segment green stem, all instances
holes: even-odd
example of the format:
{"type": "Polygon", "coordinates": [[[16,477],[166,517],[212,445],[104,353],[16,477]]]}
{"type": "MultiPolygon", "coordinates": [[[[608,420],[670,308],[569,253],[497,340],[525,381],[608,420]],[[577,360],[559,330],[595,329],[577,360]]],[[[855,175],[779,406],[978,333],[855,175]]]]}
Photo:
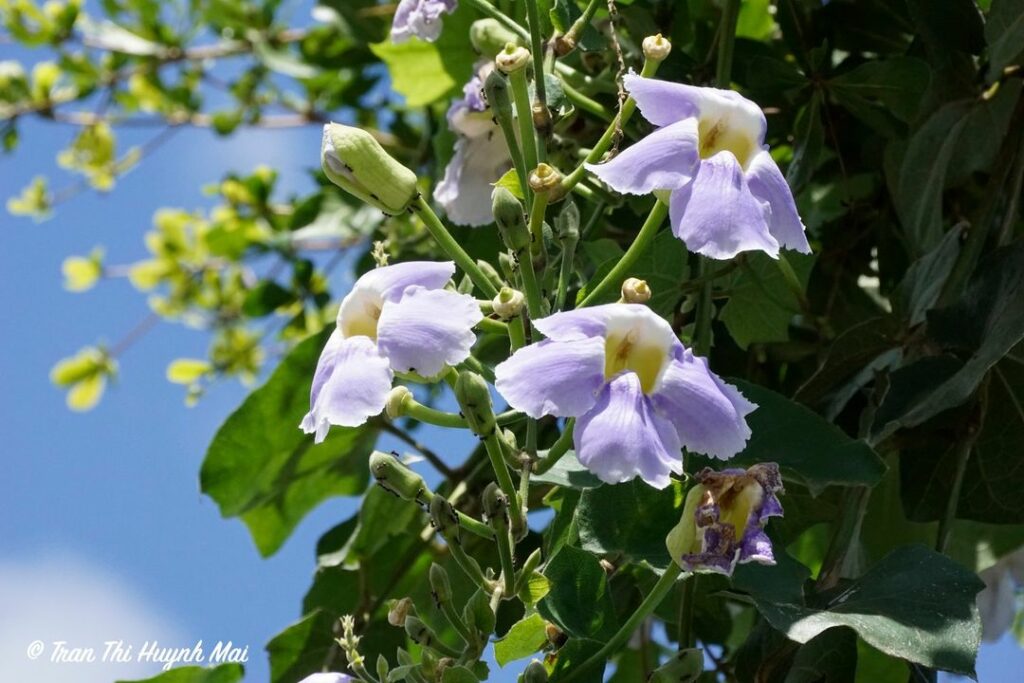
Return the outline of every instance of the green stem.
{"type": "Polygon", "coordinates": [[[511,351],[515,351],[526,345],[525,330],[525,326],[522,315],[519,315],[508,323],[508,331],[510,342],[511,351]]]}
{"type": "Polygon", "coordinates": [[[485,577],[477,562],[466,554],[457,541],[453,542],[449,539],[448,546],[453,558],[467,576],[473,583],[486,592],[490,593],[494,590],[494,586],[485,577]]]}
{"type": "MultiPolygon", "coordinates": [[[[535,105],[531,107],[530,123],[535,129],[533,112],[534,106],[545,121],[549,121],[549,115],[547,107],[544,62],[545,50],[539,11],[538,6],[538,0],[526,0],[527,14],[531,40],[531,49],[534,67],[535,105]]],[[[536,130],[536,162],[546,162],[546,153],[545,130],[536,130]]],[[[551,127],[549,123],[544,126],[546,130],[551,127]]]]}
{"type": "Polygon", "coordinates": [[[496,529],[495,533],[500,564],[502,572],[503,593],[506,598],[514,597],[515,574],[511,543],[507,521],[502,529],[496,529]]]}
{"type": "MultiPolygon", "coordinates": [[[[469,532],[481,538],[488,540],[493,540],[494,536],[493,530],[486,524],[460,511],[456,510],[460,526],[469,532]]],[[[428,508],[435,493],[425,489],[418,496],[422,505],[428,508]]]]}
{"type": "Polygon", "coordinates": [[[563,80],[561,84],[564,93],[566,97],[573,105],[579,109],[587,112],[606,122],[610,122],[614,120],[614,114],[603,105],[589,97],[563,80]]]}
{"type": "Polygon", "coordinates": [[[595,666],[599,663],[603,663],[629,639],[641,624],[658,606],[674,585],[681,572],[680,566],[672,563],[636,610],[615,634],[601,649],[581,664],[570,671],[567,675],[560,679],[561,683],[572,683],[581,679],[595,666]]]}
{"type": "Polygon", "coordinates": [[[550,470],[570,449],[573,443],[573,435],[575,418],[571,418],[567,420],[560,436],[547,452],[544,457],[534,463],[533,467],[533,471],[538,474],[542,474],[550,470]]]}
{"type": "Polygon", "coordinates": [[[740,0],[725,0],[721,15],[717,62],[716,67],[716,81],[719,88],[728,89],[731,83],[732,65],[736,30],[740,5],[740,0]]]}
{"type": "Polygon", "coordinates": [[[498,293],[497,289],[476,263],[465,251],[452,236],[421,194],[412,205],[412,211],[418,215],[441,248],[470,278],[477,287],[489,298],[494,298],[498,293]]]}
{"type": "MultiPolygon", "coordinates": [[[[562,181],[563,188],[567,192],[575,188],[586,174],[585,164],[597,163],[610,148],[617,134],[629,121],[636,109],[636,102],[634,98],[628,97],[623,104],[619,113],[611,122],[602,136],[583,161],[569,174],[562,181]]],[[[642,77],[652,77],[656,72],[660,62],[646,59],[641,72],[642,77]]]]}
{"type": "Polygon", "coordinates": [[[561,255],[557,293],[554,306],[554,311],[560,311],[564,309],[568,288],[569,281],[572,275],[574,266],[575,252],[579,240],[574,239],[564,243],[561,255]]]}
{"type": "Polygon", "coordinates": [[[520,142],[523,149],[524,161],[526,166],[525,173],[529,174],[536,168],[538,161],[538,153],[532,118],[532,113],[528,90],[526,68],[524,67],[513,72],[509,75],[520,135],[520,142]]]}
{"type": "Polygon", "coordinates": [[[459,428],[466,429],[468,425],[462,416],[429,407],[420,403],[409,395],[402,404],[402,415],[424,423],[447,428],[459,428]]]}
{"type": "Polygon", "coordinates": [[[476,9],[487,16],[496,20],[524,40],[530,40],[530,33],[527,31],[511,18],[502,12],[487,0],[465,0],[466,4],[476,9]]]}
{"type": "Polygon", "coordinates": [[[472,637],[468,629],[454,607],[451,600],[445,600],[440,606],[442,613],[447,620],[463,641],[468,644],[472,642],[472,637]]]}
{"type": "Polygon", "coordinates": [[[589,291],[578,307],[581,308],[594,303],[607,292],[609,288],[621,283],[633,265],[649,248],[661,225],[668,214],[668,206],[659,200],[652,209],[645,222],[636,236],[633,242],[619,261],[595,287],[589,291]]]}
{"type": "Polygon", "coordinates": [[[693,628],[693,622],[696,588],[698,576],[695,574],[684,584],[680,601],[678,632],[678,650],[681,651],[693,647],[694,643],[693,628]]]}
{"type": "Polygon", "coordinates": [[[505,322],[489,318],[484,318],[476,325],[482,332],[503,335],[509,335],[509,325],[505,322]]]}
{"type": "Polygon", "coordinates": [[[804,291],[804,287],[794,269],[784,253],[780,251],[777,261],[778,268],[782,274],[785,281],[797,300],[802,311],[806,314],[810,314],[810,305],[808,300],[804,291]]]}
{"type": "Polygon", "coordinates": [[[582,15],[576,20],[566,33],[565,36],[571,39],[575,44],[579,39],[586,26],[590,24],[598,8],[605,0],[590,0],[582,15]]]}
{"type": "Polygon", "coordinates": [[[940,520],[936,538],[936,552],[945,553],[956,517],[964,477],[967,465],[984,420],[987,404],[988,382],[986,378],[979,390],[979,398],[975,403],[974,408],[965,433],[956,447],[956,468],[952,485],[946,504],[943,516],[940,520]]]}
{"type": "Polygon", "coordinates": [[[520,411],[510,410],[498,414],[495,416],[496,424],[503,427],[516,422],[520,421],[526,417],[525,414],[520,411]]]}
{"type": "Polygon", "coordinates": [[[511,525],[513,529],[521,528],[525,523],[517,490],[504,459],[497,429],[495,429],[484,440],[485,448],[495,474],[497,483],[509,501],[510,514],[512,519],[511,525]]]}

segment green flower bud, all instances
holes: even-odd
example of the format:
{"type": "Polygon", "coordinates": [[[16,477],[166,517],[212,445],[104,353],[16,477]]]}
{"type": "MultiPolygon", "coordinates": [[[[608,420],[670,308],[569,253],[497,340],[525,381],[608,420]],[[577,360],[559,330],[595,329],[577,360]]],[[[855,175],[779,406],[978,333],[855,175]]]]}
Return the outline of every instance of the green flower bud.
{"type": "Polygon", "coordinates": [[[513,108],[508,80],[500,71],[494,70],[485,78],[484,89],[485,97],[494,117],[500,122],[504,120],[511,123],[513,108]]]}
{"type": "Polygon", "coordinates": [[[627,303],[643,304],[650,300],[652,293],[648,283],[644,280],[636,278],[627,278],[623,283],[621,289],[621,297],[620,302],[627,303]]]}
{"type": "Polygon", "coordinates": [[[430,647],[434,642],[433,635],[425,623],[415,616],[407,616],[404,621],[404,628],[408,636],[415,642],[425,647],[430,647]]]}
{"type": "Polygon", "coordinates": [[[575,246],[579,239],[580,212],[576,204],[571,198],[566,200],[562,208],[556,216],[554,221],[555,227],[554,231],[557,238],[564,248],[570,243],[575,246]]]}
{"type": "Polygon", "coordinates": [[[496,427],[491,396],[487,383],[480,375],[471,371],[464,370],[460,372],[455,384],[454,392],[462,410],[463,415],[468,425],[475,434],[481,437],[488,437],[496,427]]]}
{"type": "Polygon", "coordinates": [[[494,58],[509,44],[520,44],[520,37],[494,18],[488,18],[474,21],[470,29],[470,41],[477,52],[489,58],[494,58]]]}
{"type": "Polygon", "coordinates": [[[392,603],[387,616],[387,620],[392,626],[401,627],[405,625],[410,613],[414,612],[413,602],[410,598],[406,597],[392,603]]]}
{"type": "Polygon", "coordinates": [[[482,259],[478,259],[476,262],[477,265],[491,283],[499,290],[504,286],[505,282],[501,276],[491,263],[482,259]]]}
{"type": "Polygon", "coordinates": [[[437,530],[450,542],[459,543],[460,533],[459,521],[457,513],[453,507],[443,496],[435,494],[430,502],[429,511],[432,523],[437,530]]]}
{"type": "Polygon", "coordinates": [[[492,191],[492,210],[503,241],[508,248],[517,253],[521,252],[529,247],[531,238],[522,203],[506,188],[498,186],[492,191]]]}
{"type": "Polygon", "coordinates": [[[395,387],[389,392],[385,408],[385,413],[389,419],[394,420],[402,417],[405,413],[405,406],[407,401],[413,397],[411,390],[404,386],[399,385],[395,387]]]}
{"type": "Polygon", "coordinates": [[[653,36],[646,37],[642,42],[642,47],[645,58],[654,62],[663,62],[669,55],[672,48],[671,42],[664,38],[660,33],[653,36]]]}
{"type": "Polygon", "coordinates": [[[507,320],[517,317],[523,309],[525,302],[525,298],[523,293],[508,287],[503,287],[492,301],[493,311],[500,317],[507,320]]]}
{"type": "Polygon", "coordinates": [[[499,533],[506,530],[509,522],[508,515],[508,511],[509,503],[508,499],[495,482],[491,482],[485,489],[482,495],[482,503],[484,515],[487,522],[499,533]]]}
{"type": "Polygon", "coordinates": [[[495,62],[497,69],[506,74],[510,74],[521,70],[527,67],[531,60],[531,53],[527,49],[510,42],[506,45],[504,49],[496,55],[495,62]]]}
{"type": "Polygon", "coordinates": [[[648,683],[688,683],[698,680],[703,670],[703,654],[700,649],[690,648],[678,652],[667,662],[652,673],[648,679],[648,683]]]}
{"type": "Polygon", "coordinates": [[[512,252],[507,251],[503,251],[498,253],[498,261],[500,269],[508,281],[512,281],[515,279],[517,272],[516,259],[512,256],[512,252]]]}
{"type": "Polygon", "coordinates": [[[548,679],[548,674],[543,664],[538,660],[534,659],[530,663],[519,677],[519,683],[547,683],[548,679]]]}
{"type": "Polygon", "coordinates": [[[378,680],[383,681],[388,681],[389,665],[387,659],[383,654],[379,654],[376,665],[378,680]]]}
{"type": "Polygon", "coordinates": [[[441,604],[451,601],[453,595],[447,571],[440,564],[432,563],[429,572],[429,579],[432,595],[439,608],[441,604]]]}
{"type": "Polygon", "coordinates": [[[374,451],[371,455],[369,461],[371,473],[381,487],[405,500],[419,501],[421,495],[426,489],[426,484],[422,477],[405,466],[393,455],[379,451],[374,451]]]}
{"type": "Polygon", "coordinates": [[[323,171],[334,184],[372,206],[392,215],[403,213],[418,195],[416,175],[389,155],[371,134],[364,130],[330,122],[324,128],[321,157],[323,171]]]}

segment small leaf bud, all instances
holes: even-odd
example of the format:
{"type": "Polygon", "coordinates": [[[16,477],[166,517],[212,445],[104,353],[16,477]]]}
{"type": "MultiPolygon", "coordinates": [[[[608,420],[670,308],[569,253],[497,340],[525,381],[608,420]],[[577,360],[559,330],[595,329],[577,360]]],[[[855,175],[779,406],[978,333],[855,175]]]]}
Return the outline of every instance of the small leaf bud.
{"type": "Polygon", "coordinates": [[[655,35],[646,37],[642,42],[642,47],[645,58],[655,62],[661,62],[665,60],[671,52],[672,46],[670,41],[665,38],[660,33],[655,35]]]}
{"type": "Polygon", "coordinates": [[[526,222],[523,204],[505,187],[495,187],[492,193],[492,209],[494,217],[503,241],[508,248],[517,253],[529,247],[531,236],[526,222]]]}
{"type": "Polygon", "coordinates": [[[530,51],[525,48],[516,45],[510,42],[506,44],[505,48],[495,56],[495,62],[497,69],[506,74],[510,74],[522,70],[530,63],[531,57],[530,51]]]}
{"type": "Polygon", "coordinates": [[[452,591],[447,571],[440,564],[432,563],[429,572],[429,582],[431,587],[431,591],[436,604],[439,606],[444,603],[451,601],[452,597],[452,591]]]}
{"type": "Polygon", "coordinates": [[[495,482],[491,482],[485,489],[482,495],[482,505],[485,518],[492,527],[499,531],[506,529],[508,522],[508,509],[509,503],[508,499],[495,482]]]}
{"type": "Polygon", "coordinates": [[[643,304],[650,300],[652,293],[648,283],[644,280],[630,277],[623,282],[621,289],[621,303],[643,304]]]}
{"type": "Polygon", "coordinates": [[[443,496],[435,494],[431,500],[429,506],[429,511],[432,523],[439,532],[450,542],[459,542],[460,533],[459,521],[457,513],[453,507],[443,496]]]}
{"type": "Polygon", "coordinates": [[[492,301],[493,311],[501,318],[507,320],[517,317],[524,307],[525,299],[523,293],[508,287],[503,287],[492,301]]]}
{"type": "Polygon", "coordinates": [[[557,192],[561,189],[562,174],[555,168],[545,163],[541,163],[529,174],[528,183],[531,189],[536,193],[549,193],[554,199],[554,196],[562,196],[557,192]]]}

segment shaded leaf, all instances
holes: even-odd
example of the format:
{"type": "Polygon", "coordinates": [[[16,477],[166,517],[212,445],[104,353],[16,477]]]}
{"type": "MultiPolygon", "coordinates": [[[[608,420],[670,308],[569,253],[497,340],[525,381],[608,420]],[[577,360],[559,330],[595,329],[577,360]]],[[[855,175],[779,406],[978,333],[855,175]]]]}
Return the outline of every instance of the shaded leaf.
{"type": "MultiPolygon", "coordinates": [[[[753,343],[783,342],[789,339],[789,324],[801,309],[796,293],[792,290],[775,260],[763,253],[751,253],[746,255],[742,268],[730,281],[729,288],[731,294],[728,302],[723,308],[719,316],[736,342],[743,350],[753,343]]],[[[815,257],[790,252],[786,256],[805,289],[815,257]]]]}
{"type": "Polygon", "coordinates": [[[656,490],[638,479],[621,484],[609,485],[583,491],[575,513],[581,547],[585,550],[598,554],[624,553],[637,560],[645,560],[655,567],[666,568],[671,562],[665,542],[666,537],[679,520],[683,495],[682,488],[677,482],[663,490],[656,490]]]}
{"type": "Polygon", "coordinates": [[[1024,0],[993,0],[985,26],[985,35],[989,48],[988,55],[989,61],[988,80],[993,81],[998,79],[1004,67],[1014,63],[1024,50],[1024,0]]]}
{"type": "Polygon", "coordinates": [[[595,638],[604,640],[613,634],[617,625],[614,609],[609,598],[605,571],[593,555],[573,546],[566,545],[547,563],[543,573],[551,583],[551,591],[539,604],[540,611],[545,617],[558,624],[566,633],[579,638],[595,638]]]}
{"type": "Polygon", "coordinates": [[[595,488],[602,485],[601,480],[580,463],[573,450],[569,450],[553,467],[543,474],[536,474],[531,476],[530,483],[550,484],[558,486],[564,486],[577,489],[595,488]]]}
{"type": "Polygon", "coordinates": [[[243,665],[236,663],[228,663],[212,668],[193,666],[174,668],[154,677],[142,680],[128,681],[118,681],[118,683],[237,683],[242,680],[244,673],[243,665]]]}

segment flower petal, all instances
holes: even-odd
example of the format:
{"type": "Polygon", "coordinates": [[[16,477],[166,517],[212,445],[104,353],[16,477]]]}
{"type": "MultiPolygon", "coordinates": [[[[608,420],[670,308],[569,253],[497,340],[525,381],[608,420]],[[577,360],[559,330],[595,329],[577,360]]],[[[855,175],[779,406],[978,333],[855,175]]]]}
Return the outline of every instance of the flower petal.
{"type": "Polygon", "coordinates": [[[511,165],[504,139],[497,133],[498,129],[488,119],[489,132],[479,137],[460,137],[455,144],[455,153],[445,169],[444,176],[435,188],[434,197],[453,223],[477,227],[493,223],[492,204],[492,194],[493,186],[511,165]]]}
{"type": "Polygon", "coordinates": [[[593,408],[577,420],[574,432],[575,451],[581,463],[602,480],[612,484],[628,481],[638,476],[655,488],[665,488],[670,482],[670,473],[682,471],[679,439],[671,423],[656,413],[642,391],[639,379],[634,372],[624,372],[612,379],[605,387],[593,408]]]}
{"type": "Polygon", "coordinates": [[[709,370],[706,359],[695,356],[687,350],[668,363],[651,398],[656,409],[673,423],[684,446],[690,451],[724,459],[732,457],[743,449],[751,431],[744,418],[757,407],[744,398],[736,388],[726,383],[709,370]]]}
{"type": "Polygon", "coordinates": [[[478,305],[472,297],[451,291],[414,286],[406,289],[400,300],[387,302],[382,309],[378,325],[377,345],[389,360],[392,369],[399,372],[415,372],[426,377],[436,376],[448,365],[454,365],[463,361],[468,357],[476,337],[472,329],[483,317],[478,305]]]}
{"type": "Polygon", "coordinates": [[[438,262],[430,261],[410,261],[376,268],[367,272],[357,280],[353,288],[369,290],[386,300],[399,298],[407,287],[417,285],[429,289],[441,289],[455,274],[455,263],[451,261],[438,262]]]}
{"type": "Polygon", "coordinates": [[[550,415],[562,417],[575,417],[583,414],[593,406],[604,383],[604,341],[596,337],[563,342],[547,340],[522,348],[495,368],[496,389],[512,407],[534,418],[550,415]]]}
{"type": "Polygon", "coordinates": [[[811,251],[793,196],[792,191],[774,160],[766,149],[756,153],[746,171],[747,180],[751,193],[763,202],[767,203],[770,209],[768,220],[769,232],[782,246],[803,253],[810,253],[811,251]]]}
{"type": "Polygon", "coordinates": [[[394,43],[406,42],[410,37],[415,36],[427,41],[433,42],[439,37],[443,26],[441,19],[441,14],[453,12],[457,4],[457,0],[401,0],[395,12],[391,32],[391,38],[394,43]]]}
{"type": "Polygon", "coordinates": [[[592,337],[604,337],[609,320],[618,313],[642,311],[651,312],[646,306],[635,304],[605,304],[557,313],[534,321],[534,326],[543,334],[550,339],[561,341],[577,340],[592,337]]]}
{"type": "Polygon", "coordinates": [[[656,130],[605,163],[585,165],[588,170],[618,192],[638,195],[651,193],[655,190],[672,190],[691,182],[699,161],[698,146],[698,123],[696,118],[688,118],[656,130]]]}
{"type": "Polygon", "coordinates": [[[756,103],[731,90],[694,86],[641,77],[635,74],[624,76],[624,87],[635,100],[644,118],[658,126],[668,126],[683,119],[694,117],[708,121],[725,121],[728,126],[760,144],[763,140],[767,126],[764,114],[756,103]]]}
{"type": "Polygon", "coordinates": [[[703,160],[692,183],[674,191],[670,199],[670,218],[673,231],[686,245],[688,249],[714,259],[729,259],[744,251],[759,250],[774,258],[778,256],[779,244],[768,230],[767,218],[768,210],[750,191],[742,170],[734,155],[725,151],[703,160]]]}
{"type": "Polygon", "coordinates": [[[336,330],[330,337],[320,357],[314,376],[310,399],[311,410],[303,419],[300,426],[305,433],[316,433],[315,442],[319,443],[324,440],[331,425],[350,427],[358,426],[384,409],[393,376],[387,360],[368,337],[360,336],[346,339],[336,330]]]}

